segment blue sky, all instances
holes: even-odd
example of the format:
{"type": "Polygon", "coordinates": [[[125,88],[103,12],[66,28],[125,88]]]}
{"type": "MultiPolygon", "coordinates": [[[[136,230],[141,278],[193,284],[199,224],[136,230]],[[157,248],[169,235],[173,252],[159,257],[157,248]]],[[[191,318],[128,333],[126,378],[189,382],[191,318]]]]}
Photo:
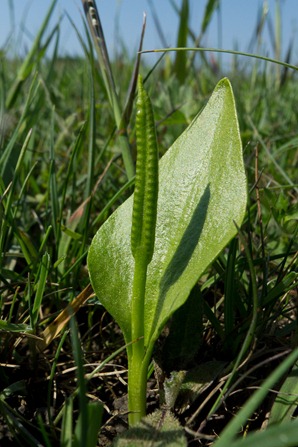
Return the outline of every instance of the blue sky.
{"type": "MultiPolygon", "coordinates": [[[[147,26],[144,44],[144,49],[149,49],[162,47],[162,43],[156,30],[149,5],[148,0],[97,0],[105,35],[110,51],[121,48],[118,41],[119,36],[132,54],[136,50],[142,24],[143,11],[147,12],[147,26]]],[[[222,41],[218,37],[218,17],[215,15],[202,43],[206,46],[233,49],[237,48],[243,51],[248,51],[248,45],[255,30],[258,10],[266,3],[272,20],[274,24],[276,0],[221,0],[221,13],[222,41]]],[[[14,54],[23,53],[30,47],[33,38],[36,34],[51,2],[50,0],[1,0],[0,37],[0,48],[10,49],[14,54]]],[[[53,27],[61,17],[61,29],[60,50],[61,54],[82,54],[81,48],[72,25],[67,17],[66,12],[72,19],[79,31],[83,33],[82,18],[83,9],[81,0],[58,0],[51,23],[53,27]]],[[[298,25],[298,0],[280,0],[282,16],[282,41],[283,57],[291,38],[297,41],[298,25]]],[[[178,23],[177,16],[171,5],[169,0],[151,0],[157,10],[164,35],[169,46],[175,46],[178,23]]],[[[199,32],[206,0],[190,0],[191,14],[191,26],[195,34],[199,32]]],[[[262,45],[263,54],[272,54],[267,26],[262,45]]],[[[296,44],[293,54],[292,62],[297,64],[298,54],[298,48],[296,44]]],[[[181,5],[181,0],[174,0],[177,5],[181,5]]]]}

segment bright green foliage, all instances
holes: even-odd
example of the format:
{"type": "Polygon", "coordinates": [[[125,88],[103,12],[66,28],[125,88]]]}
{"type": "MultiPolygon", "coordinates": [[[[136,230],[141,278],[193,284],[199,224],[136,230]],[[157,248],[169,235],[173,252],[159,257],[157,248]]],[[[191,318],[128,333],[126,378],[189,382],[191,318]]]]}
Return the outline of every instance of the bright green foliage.
{"type": "Polygon", "coordinates": [[[135,425],[145,414],[146,382],[148,366],[154,343],[168,318],[185,302],[200,275],[236,233],[235,222],[240,225],[244,216],[246,201],[246,184],[238,126],[232,90],[228,80],[224,79],[218,85],[205,110],[193,122],[162,159],[160,166],[160,182],[157,186],[158,173],[156,139],[153,116],[150,101],[139,79],[136,128],[138,152],[136,182],[134,197],[127,200],[100,229],[94,239],[89,252],[88,263],[92,285],[98,297],[122,328],[126,342],[139,340],[127,349],[129,367],[128,384],[130,425],[135,425]],[[159,193],[156,211],[157,188],[159,193]]]}
{"type": "Polygon", "coordinates": [[[219,8],[220,2],[220,0],[208,0],[208,2],[206,4],[205,9],[204,16],[201,27],[201,34],[203,35],[205,33],[208,26],[213,16],[216,9],[219,8]]]}
{"type": "MultiPolygon", "coordinates": [[[[89,282],[85,264],[90,237],[127,196],[134,174],[130,148],[136,130],[131,118],[135,111],[135,94],[138,69],[133,67],[131,48],[125,48],[125,35],[119,37],[120,46],[111,63],[115,85],[105,83],[102,77],[110,62],[93,56],[104,48],[80,33],[78,24],[69,17],[80,41],[78,50],[84,57],[61,57],[61,22],[55,24],[52,11],[58,0],[50,0],[49,11],[26,56],[23,51],[23,33],[14,22],[13,1],[11,5],[11,27],[14,31],[0,51],[1,133],[0,225],[1,383],[0,409],[4,441],[19,445],[58,445],[69,447],[75,443],[104,445],[118,421],[110,419],[111,427],[105,426],[99,439],[101,404],[110,407],[112,393],[123,393],[115,375],[102,382],[98,371],[110,372],[109,363],[120,355],[119,334],[102,307],[92,305],[93,299],[78,314],[78,329],[64,332],[40,355],[40,336],[53,327],[54,319],[62,309],[69,310],[71,302],[89,282]],[[71,350],[69,336],[74,331],[78,339],[71,350]],[[98,352],[98,365],[94,369],[94,351],[98,352]],[[103,320],[101,335],[96,325],[103,320]],[[96,396],[96,403],[89,402],[89,396],[96,396]],[[24,407],[26,417],[17,410],[24,407]]],[[[229,446],[297,445],[297,422],[292,420],[297,407],[296,364],[291,371],[289,364],[258,400],[258,389],[237,421],[237,409],[246,407],[249,389],[259,385],[283,355],[275,359],[274,348],[295,346],[297,323],[294,313],[295,303],[297,232],[297,69],[291,56],[293,42],[289,42],[289,50],[278,70],[263,54],[260,46],[270,15],[260,11],[252,46],[250,56],[231,50],[232,64],[228,70],[237,99],[237,109],[245,155],[250,197],[246,223],[241,232],[241,244],[235,237],[205,272],[201,293],[196,283],[186,301],[174,314],[169,327],[170,333],[161,353],[157,352],[161,379],[164,374],[176,380],[166,384],[166,402],[189,428],[199,427],[202,413],[196,413],[203,397],[193,401],[211,380],[210,389],[203,392],[211,396],[221,386],[216,418],[202,430],[206,436],[216,433],[229,446]],[[211,360],[230,359],[222,377],[203,375],[211,360]],[[221,417],[232,411],[237,423],[224,429],[221,417]],[[252,430],[261,428],[266,410],[271,412],[267,430],[249,434],[252,430]],[[248,348],[252,349],[246,361],[226,379],[239,360],[246,359],[248,348]],[[258,146],[258,166],[256,170],[254,152],[258,146]],[[251,325],[257,313],[256,325],[251,325]]],[[[151,299],[155,308],[146,327],[146,333],[175,309],[188,293],[181,279],[188,274],[192,283],[202,270],[193,238],[195,259],[184,268],[171,268],[183,234],[177,227],[184,222],[185,209],[194,215],[186,190],[188,174],[203,162],[226,176],[227,186],[236,189],[230,200],[238,196],[239,184],[221,160],[227,153],[225,147],[219,154],[213,153],[215,139],[223,140],[222,124],[235,128],[228,83],[224,82],[215,94],[224,98],[224,107],[215,99],[181,139],[161,162],[161,186],[156,251],[148,272],[146,301],[154,287],[154,273],[160,268],[156,281],[158,288],[165,271],[175,277],[162,303],[157,304],[158,294],[151,299]],[[178,300],[172,291],[176,279],[180,281],[178,300]],[[186,143],[191,133],[196,144],[186,143]],[[211,118],[217,106],[219,118],[211,118]],[[220,159],[218,163],[208,163],[213,158],[220,159]],[[180,163],[181,171],[171,169],[180,163]]],[[[160,153],[164,154],[205,102],[216,83],[222,68],[218,57],[216,66],[207,48],[196,48],[200,53],[179,49],[186,57],[166,56],[160,64],[152,67],[146,55],[142,55],[144,72],[151,86],[159,137],[160,153]],[[187,76],[176,78],[174,60],[179,60],[179,73],[186,69],[187,76]]],[[[101,245],[103,257],[98,263],[103,272],[96,281],[98,295],[120,322],[123,312],[115,307],[121,305],[125,311],[121,327],[132,313],[130,308],[135,262],[129,251],[130,220],[121,209],[102,232],[107,233],[101,245]],[[113,290],[109,292],[110,277],[113,290]]],[[[171,1],[188,42],[193,48],[201,45],[220,1],[206,0],[200,28],[187,29],[188,18],[182,14],[181,2],[171,1]]],[[[200,169],[189,196],[195,202],[205,181],[200,169]]],[[[139,338],[126,348],[132,352],[135,345],[142,346],[143,339],[131,335],[128,322],[127,338],[139,338]]],[[[282,48],[276,40],[283,38],[277,28],[272,34],[272,48],[282,48]]],[[[164,438],[164,431],[152,430],[151,438],[164,438]]],[[[142,360],[141,370],[147,380],[147,363],[142,360]]],[[[206,265],[215,253],[202,248],[207,255],[206,265]]],[[[148,333],[147,348],[151,347],[155,338],[148,333]]],[[[123,207],[129,217],[132,209],[131,202],[123,207]]],[[[210,401],[204,401],[204,415],[210,410],[210,401]]],[[[211,171],[209,184],[214,186],[215,175],[211,171]]],[[[223,225],[227,225],[228,210],[223,216],[223,225]]],[[[24,14],[22,29],[27,29],[24,14]]]]}
{"type": "MultiPolygon", "coordinates": [[[[188,32],[189,10],[189,0],[183,0],[180,13],[179,14],[180,18],[179,29],[177,39],[177,47],[186,47],[187,45],[188,32]]],[[[175,57],[175,61],[174,70],[178,80],[181,85],[185,82],[185,80],[187,73],[187,52],[177,52],[175,57]]]]}
{"type": "MultiPolygon", "coordinates": [[[[205,109],[196,118],[160,161],[160,176],[155,251],[148,269],[145,308],[145,347],[151,348],[164,324],[173,312],[185,302],[193,286],[203,272],[236,233],[234,222],[241,224],[244,215],[246,203],[246,182],[242,157],[241,144],[233,95],[229,81],[224,78],[217,86],[205,109]]],[[[89,252],[88,263],[92,284],[99,300],[113,316],[120,326],[127,342],[131,341],[131,298],[134,263],[130,246],[132,203],[132,196],[114,213],[95,235],[89,252]]]]}
{"type": "Polygon", "coordinates": [[[128,405],[130,411],[129,418],[130,425],[135,425],[146,413],[146,389],[148,364],[150,357],[145,355],[144,340],[145,317],[144,312],[144,307],[146,291],[146,284],[148,264],[151,262],[154,250],[157,209],[158,187],[158,155],[157,142],[153,112],[149,97],[143,86],[141,76],[138,80],[138,91],[136,127],[137,154],[135,188],[134,193],[131,230],[131,249],[134,259],[133,283],[131,301],[131,338],[139,341],[128,348],[129,371],[128,382],[128,392],[129,396],[128,405]]]}
{"type": "Polygon", "coordinates": [[[286,378],[276,397],[270,413],[269,422],[270,426],[271,425],[277,424],[283,421],[288,421],[292,420],[297,409],[298,397],[298,384],[297,380],[298,372],[298,362],[296,362],[288,376],[286,378]]]}

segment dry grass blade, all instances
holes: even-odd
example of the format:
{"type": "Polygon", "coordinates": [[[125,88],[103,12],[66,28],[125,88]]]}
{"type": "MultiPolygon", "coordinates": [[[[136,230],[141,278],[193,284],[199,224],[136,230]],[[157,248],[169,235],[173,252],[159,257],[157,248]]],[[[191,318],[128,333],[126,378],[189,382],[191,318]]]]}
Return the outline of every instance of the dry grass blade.
{"type": "Polygon", "coordinates": [[[108,52],[102,27],[100,19],[95,2],[92,0],[82,0],[89,27],[97,55],[100,68],[107,93],[114,116],[119,135],[119,139],[121,146],[123,159],[128,179],[130,179],[134,176],[135,170],[130,146],[126,134],[125,122],[123,118],[123,112],[121,109],[110,62],[108,52]]]}
{"type": "Polygon", "coordinates": [[[42,342],[38,342],[39,351],[43,351],[59,334],[69,321],[71,317],[75,314],[86,301],[94,295],[90,284],[60,313],[52,323],[48,326],[46,328],[41,335],[42,339],[42,342]]]}
{"type": "Polygon", "coordinates": [[[111,104],[113,104],[113,99],[112,92],[116,91],[115,85],[110,62],[107,48],[104,35],[103,30],[99,16],[95,2],[91,0],[82,0],[90,31],[94,42],[102,73],[111,104]]]}

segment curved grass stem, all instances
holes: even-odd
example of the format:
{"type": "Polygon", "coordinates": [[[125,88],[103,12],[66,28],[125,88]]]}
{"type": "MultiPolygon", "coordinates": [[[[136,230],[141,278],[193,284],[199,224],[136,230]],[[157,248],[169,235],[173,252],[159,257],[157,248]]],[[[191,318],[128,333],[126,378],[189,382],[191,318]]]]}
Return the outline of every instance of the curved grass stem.
{"type": "Polygon", "coordinates": [[[203,47],[205,48],[195,47],[189,47],[181,48],[183,47],[176,48],[162,48],[150,50],[142,50],[141,53],[159,53],[187,51],[196,52],[204,52],[223,53],[252,58],[261,60],[283,66],[287,68],[292,69],[296,71],[298,70],[298,66],[296,65],[290,64],[283,61],[268,57],[257,54],[244,52],[235,50],[222,49],[216,48],[211,48],[203,47]]]}

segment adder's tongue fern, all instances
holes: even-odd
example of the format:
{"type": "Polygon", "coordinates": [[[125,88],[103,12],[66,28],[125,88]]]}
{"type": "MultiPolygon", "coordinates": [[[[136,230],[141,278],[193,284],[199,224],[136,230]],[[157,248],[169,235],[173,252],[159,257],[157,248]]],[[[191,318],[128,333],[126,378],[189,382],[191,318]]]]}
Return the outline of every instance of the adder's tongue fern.
{"type": "Polygon", "coordinates": [[[139,75],[138,84],[138,92],[136,122],[137,155],[135,188],[134,195],[131,240],[132,253],[135,259],[140,255],[148,265],[152,258],[154,249],[155,231],[157,211],[158,181],[158,153],[154,119],[151,103],[148,95],[143,86],[141,77],[139,75]]]}
{"type": "Polygon", "coordinates": [[[131,334],[133,340],[144,336],[144,308],[147,267],[153,257],[157,209],[158,183],[158,153],[154,119],[151,103],[148,95],[144,88],[140,75],[138,81],[138,92],[136,122],[137,158],[136,167],[136,175],[132,217],[131,240],[131,248],[135,263],[133,286],[131,316],[131,334]]]}
{"type": "Polygon", "coordinates": [[[135,425],[146,413],[146,387],[148,363],[151,355],[146,354],[147,348],[144,344],[144,319],[145,297],[147,274],[147,268],[152,258],[154,249],[157,208],[158,184],[158,154],[154,118],[150,100],[143,86],[141,76],[138,80],[138,92],[136,122],[137,155],[135,188],[133,206],[131,236],[131,249],[135,261],[134,266],[133,286],[131,302],[131,339],[135,342],[128,351],[129,367],[128,377],[129,411],[129,425],[135,425]]]}

